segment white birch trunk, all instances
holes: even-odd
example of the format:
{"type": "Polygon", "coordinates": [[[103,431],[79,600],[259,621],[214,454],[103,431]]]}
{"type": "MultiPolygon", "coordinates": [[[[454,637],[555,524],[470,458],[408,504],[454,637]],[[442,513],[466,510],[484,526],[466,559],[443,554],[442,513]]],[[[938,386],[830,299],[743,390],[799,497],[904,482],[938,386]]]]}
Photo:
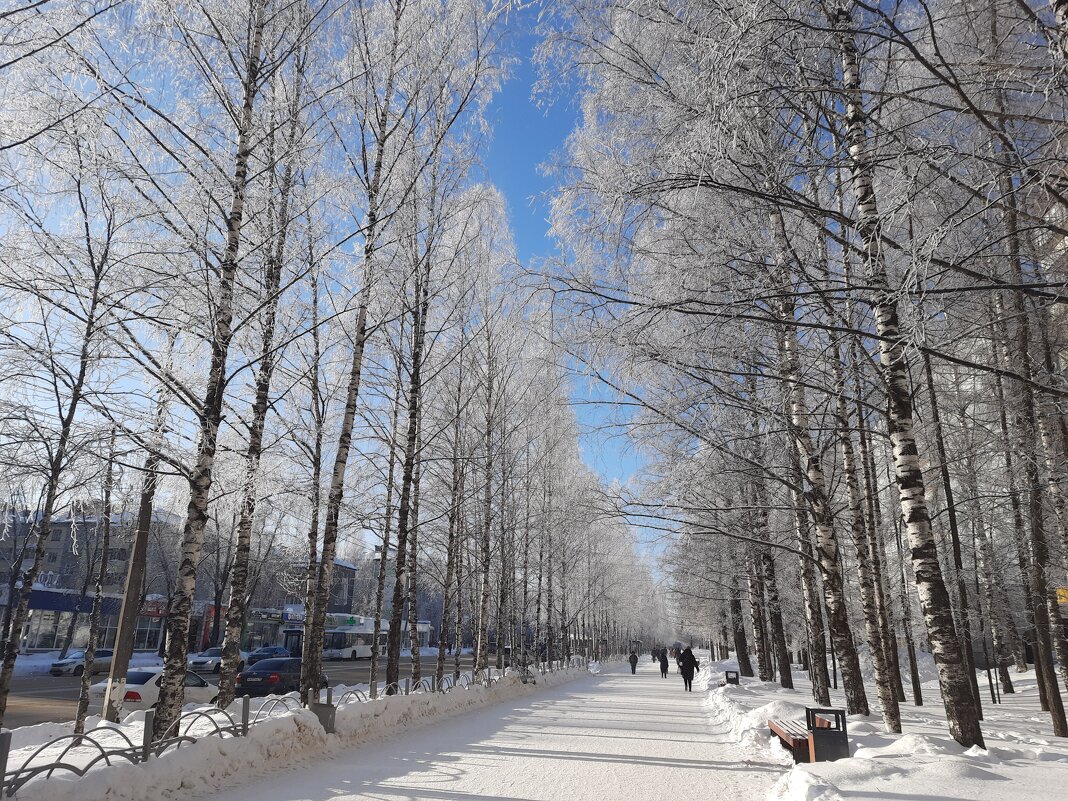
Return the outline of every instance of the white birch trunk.
{"type": "Polygon", "coordinates": [[[913,419],[912,390],[905,342],[900,329],[897,301],[890,288],[882,250],[881,222],[875,196],[872,167],[868,154],[867,122],[861,86],[860,70],[850,12],[839,6],[832,21],[837,32],[842,64],[842,84],[846,105],[846,129],[858,228],[865,259],[865,272],[873,291],[872,302],[889,405],[888,425],[902,517],[908,537],[919,598],[937,668],[951,736],[964,747],[984,744],[961,648],[954,626],[949,596],[940,567],[927,506],[913,419]]]}
{"type": "Polygon", "coordinates": [[[294,181],[293,163],[299,130],[301,93],[300,88],[300,70],[289,112],[289,126],[286,144],[286,162],[280,184],[273,247],[267,261],[264,284],[265,302],[262,313],[263,325],[259,355],[260,359],[254,382],[254,397],[245,458],[245,472],[234,556],[230,574],[230,596],[227,605],[220,671],[218,706],[224,709],[234,700],[236,674],[242,665],[240,650],[242,634],[246,624],[252,532],[256,514],[259,470],[273,375],[278,356],[275,352],[275,334],[278,306],[280,301],[282,268],[285,257],[289,222],[289,200],[294,181]]]}
{"type": "Polygon", "coordinates": [[[111,429],[108,462],[105,474],[102,504],[101,539],[99,546],[101,556],[96,578],[88,637],[85,649],[85,657],[79,689],[79,694],[74,733],[79,734],[84,733],[90,698],[90,687],[92,680],[92,670],[99,639],[100,621],[104,596],[103,589],[107,578],[109,561],[108,554],[111,538],[111,504],[114,481],[115,447],[115,430],[111,429]]]}
{"type": "Polygon", "coordinates": [[[870,557],[871,545],[868,538],[868,527],[862,498],[845,394],[846,390],[841,368],[841,352],[834,354],[837,391],[836,412],[838,419],[838,437],[841,448],[851,520],[851,533],[855,551],[867,640],[874,670],[884,726],[889,733],[901,733],[901,723],[898,699],[891,675],[891,667],[888,662],[887,635],[881,624],[872,562],[870,557]]]}
{"type": "Polygon", "coordinates": [[[154,722],[153,739],[162,739],[179,717],[184,700],[184,683],[188,650],[188,638],[195,595],[196,573],[203,544],[227,376],[226,365],[232,335],[233,305],[252,142],[253,110],[259,86],[259,75],[266,9],[266,0],[258,0],[252,21],[243,99],[237,130],[237,146],[232,184],[232,204],[226,223],[226,240],[215,294],[214,321],[211,343],[212,351],[206,390],[199,414],[200,424],[196,463],[189,477],[190,495],[182,537],[182,553],[177,582],[169,603],[167,623],[167,653],[154,722]]]}
{"type": "Polygon", "coordinates": [[[487,339],[486,382],[485,400],[486,410],[484,444],[485,453],[484,483],[482,489],[482,521],[479,543],[480,596],[477,620],[477,635],[474,667],[476,671],[484,669],[488,666],[488,643],[491,553],[491,541],[494,451],[493,434],[495,425],[494,396],[495,363],[491,345],[487,339]]]}

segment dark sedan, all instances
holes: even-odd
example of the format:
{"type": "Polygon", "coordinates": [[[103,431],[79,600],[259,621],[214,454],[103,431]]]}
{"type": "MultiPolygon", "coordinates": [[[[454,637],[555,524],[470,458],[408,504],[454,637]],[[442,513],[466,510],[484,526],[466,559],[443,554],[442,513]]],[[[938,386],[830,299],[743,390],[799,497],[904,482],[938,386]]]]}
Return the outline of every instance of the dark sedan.
{"type": "MultiPolygon", "coordinates": [[[[254,697],[300,691],[301,660],[296,658],[273,658],[259,661],[252,667],[236,675],[236,695],[241,696],[247,695],[254,697]]],[[[324,673],[320,673],[319,682],[319,689],[326,687],[328,679],[324,673]]]]}
{"type": "Polygon", "coordinates": [[[287,658],[291,657],[290,651],[282,646],[263,646],[251,652],[246,660],[246,664],[250,666],[267,659],[274,659],[287,658]]]}

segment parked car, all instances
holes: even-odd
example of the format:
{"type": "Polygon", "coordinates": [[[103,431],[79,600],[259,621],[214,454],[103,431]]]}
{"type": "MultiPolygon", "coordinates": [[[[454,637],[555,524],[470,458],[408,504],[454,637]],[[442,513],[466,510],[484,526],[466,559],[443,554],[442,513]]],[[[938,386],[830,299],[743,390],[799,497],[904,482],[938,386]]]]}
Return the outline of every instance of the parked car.
{"type": "MultiPolygon", "coordinates": [[[[125,694],[122,704],[125,711],[147,710],[155,707],[160,695],[160,682],[163,675],[163,667],[143,669],[132,669],[127,673],[125,694]]],[[[210,683],[194,672],[187,672],[185,676],[185,703],[211,704],[215,702],[218,695],[218,687],[210,683]]],[[[104,681],[90,686],[90,699],[103,699],[108,682],[104,681]]]]}
{"type": "MultiPolygon", "coordinates": [[[[236,676],[236,696],[248,695],[252,697],[300,691],[301,660],[297,658],[264,659],[236,676]]],[[[318,689],[326,688],[328,681],[327,676],[320,672],[318,689]]]]}
{"type": "MultiPolygon", "coordinates": [[[[222,654],[222,648],[214,647],[216,648],[210,648],[198,654],[192,655],[188,658],[187,665],[189,669],[200,672],[209,672],[218,674],[221,668],[222,654]]],[[[238,665],[238,670],[242,670],[245,666],[248,653],[241,651],[240,656],[241,660],[238,665]]]]}
{"type": "Polygon", "coordinates": [[[288,649],[282,646],[263,646],[251,652],[246,661],[247,666],[253,665],[263,660],[273,658],[289,658],[291,655],[288,649]]]}
{"type": "MultiPolygon", "coordinates": [[[[65,658],[52,663],[50,669],[51,675],[56,676],[68,675],[79,676],[83,675],[84,671],[85,649],[68,652],[65,658]]],[[[97,649],[94,653],[94,660],[92,668],[92,674],[105,673],[110,672],[113,650],[97,649]]]]}

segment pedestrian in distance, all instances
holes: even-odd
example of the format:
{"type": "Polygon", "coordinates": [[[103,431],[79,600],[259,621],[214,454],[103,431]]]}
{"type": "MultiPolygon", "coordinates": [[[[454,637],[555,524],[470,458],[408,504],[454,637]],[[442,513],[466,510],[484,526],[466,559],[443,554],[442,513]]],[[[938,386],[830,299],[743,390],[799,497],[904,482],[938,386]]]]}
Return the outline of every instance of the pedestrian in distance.
{"type": "Polygon", "coordinates": [[[629,658],[632,674],[636,674],[636,668],[638,661],[638,657],[635,651],[632,650],[630,653],[629,658]]]}
{"type": "Polygon", "coordinates": [[[699,672],[699,663],[692,651],[688,646],[682,653],[679,659],[679,666],[684,682],[685,691],[692,692],[692,682],[696,671],[699,672]]]}
{"type": "Polygon", "coordinates": [[[669,668],[667,648],[659,653],[659,665],[662,678],[667,678],[668,674],[668,666],[669,668]]]}

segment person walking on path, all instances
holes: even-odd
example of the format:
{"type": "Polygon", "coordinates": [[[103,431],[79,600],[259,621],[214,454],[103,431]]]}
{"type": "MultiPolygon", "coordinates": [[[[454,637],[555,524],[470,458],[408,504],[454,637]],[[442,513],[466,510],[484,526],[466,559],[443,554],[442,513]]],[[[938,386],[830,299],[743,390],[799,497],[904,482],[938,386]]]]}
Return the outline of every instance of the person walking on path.
{"type": "Polygon", "coordinates": [[[692,682],[695,674],[699,669],[699,663],[692,652],[691,648],[687,647],[680,656],[679,661],[680,671],[683,677],[685,690],[692,693],[692,682]]]}
{"type": "Polygon", "coordinates": [[[667,650],[663,649],[659,655],[659,665],[662,678],[667,678],[668,674],[668,659],[667,650]]]}
{"type": "Polygon", "coordinates": [[[638,657],[635,651],[632,650],[630,653],[629,658],[632,674],[636,674],[636,668],[638,661],[638,657]]]}

